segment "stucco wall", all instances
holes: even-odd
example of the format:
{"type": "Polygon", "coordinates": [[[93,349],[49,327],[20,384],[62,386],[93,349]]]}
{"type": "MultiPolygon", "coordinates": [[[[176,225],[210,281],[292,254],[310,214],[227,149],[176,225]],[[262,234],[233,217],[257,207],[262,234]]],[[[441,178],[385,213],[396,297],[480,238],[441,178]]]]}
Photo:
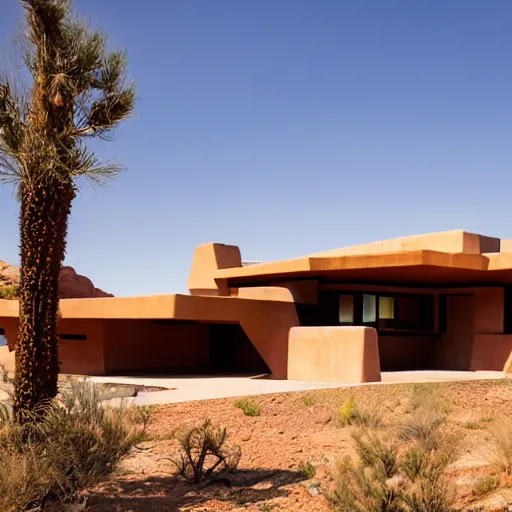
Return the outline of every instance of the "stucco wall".
{"type": "Polygon", "coordinates": [[[59,359],[61,363],[61,373],[93,375],[103,375],[105,371],[104,356],[103,321],[99,320],[75,320],[68,319],[64,320],[60,320],[58,326],[60,335],[83,335],[87,336],[87,340],[72,340],[60,339],[59,348],[59,359]]]}
{"type": "Polygon", "coordinates": [[[105,325],[105,369],[107,373],[132,372],[148,372],[193,370],[202,371],[208,366],[209,358],[209,339],[208,324],[169,322],[157,322],[149,320],[106,320],[105,325]]]}
{"type": "Polygon", "coordinates": [[[377,337],[376,329],[364,327],[296,327],[291,329],[289,339],[288,378],[292,380],[355,383],[381,381],[377,337]]]}
{"type": "Polygon", "coordinates": [[[471,364],[471,370],[475,371],[484,370],[489,370],[502,371],[512,352],[512,335],[477,334],[474,340],[471,364]]]}

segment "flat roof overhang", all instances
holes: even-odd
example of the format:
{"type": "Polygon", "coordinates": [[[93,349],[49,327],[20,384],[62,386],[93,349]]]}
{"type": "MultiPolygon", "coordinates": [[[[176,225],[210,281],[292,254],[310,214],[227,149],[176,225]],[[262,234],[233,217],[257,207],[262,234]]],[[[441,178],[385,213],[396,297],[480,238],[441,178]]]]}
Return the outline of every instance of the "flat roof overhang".
{"type": "MultiPolygon", "coordinates": [[[[105,320],[110,319],[195,321],[199,322],[222,323],[236,323],[245,318],[268,307],[277,308],[289,308],[291,304],[286,302],[226,297],[200,296],[174,294],[137,297],[118,298],[62,299],[59,304],[59,318],[66,319],[92,319],[105,320]]],[[[0,317],[18,317],[20,303],[16,300],[0,300],[0,317]]]]}
{"type": "Polygon", "coordinates": [[[216,281],[223,282],[231,287],[262,286],[282,281],[312,279],[350,283],[361,283],[428,286],[437,287],[446,285],[457,286],[512,283],[512,254],[494,254],[490,255],[476,254],[448,253],[425,250],[377,254],[371,255],[356,255],[333,257],[312,257],[240,268],[220,269],[216,274],[216,281]]]}

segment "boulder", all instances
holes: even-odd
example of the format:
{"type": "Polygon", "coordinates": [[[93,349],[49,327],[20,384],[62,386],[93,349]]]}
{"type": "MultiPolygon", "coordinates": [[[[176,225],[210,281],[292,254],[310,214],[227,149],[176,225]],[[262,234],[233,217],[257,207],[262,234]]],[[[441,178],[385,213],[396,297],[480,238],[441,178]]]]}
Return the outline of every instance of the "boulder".
{"type": "MultiPolygon", "coordinates": [[[[91,280],[86,277],[79,274],[70,266],[62,266],[59,278],[59,296],[61,299],[74,298],[94,298],[113,297],[113,295],[105,292],[95,287],[91,280]]],[[[19,278],[20,270],[18,266],[10,265],[0,260],[0,286],[10,286],[19,284],[19,278]]]]}

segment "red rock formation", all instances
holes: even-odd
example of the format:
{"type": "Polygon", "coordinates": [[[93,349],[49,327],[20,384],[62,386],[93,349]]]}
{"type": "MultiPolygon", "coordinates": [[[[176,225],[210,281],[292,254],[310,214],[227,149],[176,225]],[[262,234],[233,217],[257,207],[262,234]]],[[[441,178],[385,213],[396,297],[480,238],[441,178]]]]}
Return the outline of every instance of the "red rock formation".
{"type": "MultiPolygon", "coordinates": [[[[84,276],[77,274],[73,268],[68,266],[63,266],[59,278],[59,295],[61,299],[72,298],[92,298],[113,297],[113,295],[107,293],[95,287],[89,278],[84,276]]],[[[0,286],[10,286],[19,284],[19,267],[8,264],[0,260],[0,286]]]]}

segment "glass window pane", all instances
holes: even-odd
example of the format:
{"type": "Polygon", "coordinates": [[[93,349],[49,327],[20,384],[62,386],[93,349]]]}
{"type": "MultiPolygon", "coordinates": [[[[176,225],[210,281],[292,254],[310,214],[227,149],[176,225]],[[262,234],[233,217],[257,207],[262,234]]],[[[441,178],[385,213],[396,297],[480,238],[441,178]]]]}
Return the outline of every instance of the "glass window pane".
{"type": "Polygon", "coordinates": [[[371,323],[376,322],[377,318],[376,317],[376,296],[372,295],[364,294],[363,297],[363,323],[371,323]]]}
{"type": "Polygon", "coordinates": [[[339,323],[354,323],[354,295],[340,295],[339,304],[339,323]]]}
{"type": "Polygon", "coordinates": [[[394,319],[395,315],[394,314],[394,298],[392,297],[379,296],[379,319],[394,319]]]}

